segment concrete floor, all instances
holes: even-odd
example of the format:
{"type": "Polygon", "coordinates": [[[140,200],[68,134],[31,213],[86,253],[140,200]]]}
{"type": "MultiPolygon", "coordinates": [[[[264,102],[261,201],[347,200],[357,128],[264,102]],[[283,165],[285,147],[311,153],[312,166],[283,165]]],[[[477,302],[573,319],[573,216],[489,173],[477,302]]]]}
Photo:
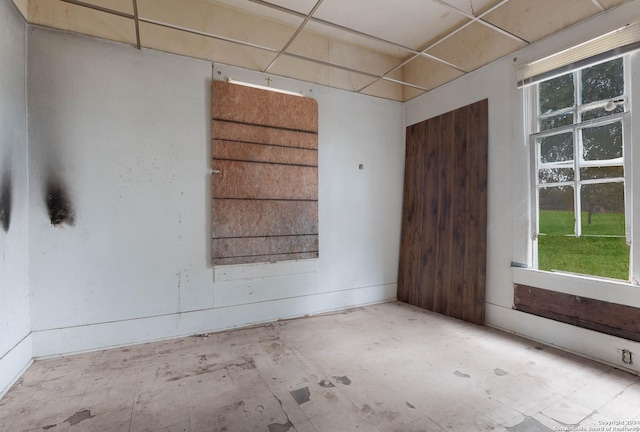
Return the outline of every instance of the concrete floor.
{"type": "Polygon", "coordinates": [[[612,424],[610,431],[640,430],[640,377],[497,331],[468,324],[399,303],[387,303],[317,317],[279,322],[256,328],[225,332],[39,361],[35,362],[0,402],[0,431],[192,431],[262,431],[266,432],[349,431],[460,431],[531,431],[608,430],[597,428],[605,422],[626,422],[628,429],[612,424]]]}

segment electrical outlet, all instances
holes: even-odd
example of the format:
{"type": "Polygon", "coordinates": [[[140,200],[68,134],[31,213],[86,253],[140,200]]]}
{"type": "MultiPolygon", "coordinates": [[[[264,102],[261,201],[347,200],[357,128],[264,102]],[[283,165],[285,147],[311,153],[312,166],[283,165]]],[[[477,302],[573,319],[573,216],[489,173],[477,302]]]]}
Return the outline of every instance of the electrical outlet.
{"type": "Polygon", "coordinates": [[[632,352],[626,349],[623,349],[622,352],[622,362],[626,364],[632,364],[632,352]]]}

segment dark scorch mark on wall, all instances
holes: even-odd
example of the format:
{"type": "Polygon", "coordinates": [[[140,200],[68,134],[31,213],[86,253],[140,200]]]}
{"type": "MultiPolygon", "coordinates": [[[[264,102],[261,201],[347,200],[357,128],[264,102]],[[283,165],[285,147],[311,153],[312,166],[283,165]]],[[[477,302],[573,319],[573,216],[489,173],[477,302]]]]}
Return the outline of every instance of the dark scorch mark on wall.
{"type": "Polygon", "coordinates": [[[12,200],[12,180],[10,170],[6,169],[2,176],[2,181],[0,187],[0,223],[4,231],[8,232],[10,225],[11,220],[12,200]]]}
{"type": "Polygon", "coordinates": [[[46,186],[45,191],[45,198],[49,216],[52,225],[59,226],[66,223],[67,224],[72,225],[74,221],[74,213],[72,205],[67,192],[60,181],[49,181],[46,186]]]}

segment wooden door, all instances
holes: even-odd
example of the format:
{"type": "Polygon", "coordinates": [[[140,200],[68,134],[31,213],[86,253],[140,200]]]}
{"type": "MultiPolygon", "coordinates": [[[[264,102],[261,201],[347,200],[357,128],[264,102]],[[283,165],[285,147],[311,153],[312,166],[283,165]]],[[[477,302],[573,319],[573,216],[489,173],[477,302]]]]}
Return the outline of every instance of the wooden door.
{"type": "Polygon", "coordinates": [[[478,324],[484,324],[485,307],[487,200],[488,100],[484,100],[409,127],[406,131],[406,155],[402,229],[398,284],[398,300],[443,314],[478,324]]]}

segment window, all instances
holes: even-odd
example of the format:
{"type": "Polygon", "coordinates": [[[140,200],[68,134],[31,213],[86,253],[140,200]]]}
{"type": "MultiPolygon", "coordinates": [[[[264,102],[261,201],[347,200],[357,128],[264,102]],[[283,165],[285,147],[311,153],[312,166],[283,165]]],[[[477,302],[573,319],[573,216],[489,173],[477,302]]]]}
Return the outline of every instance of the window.
{"type": "Polygon", "coordinates": [[[630,207],[627,201],[628,165],[625,160],[629,153],[630,139],[630,98],[628,73],[629,57],[619,57],[539,82],[529,88],[534,106],[533,112],[531,142],[535,191],[533,195],[535,219],[534,265],[542,270],[570,272],[624,280],[629,280],[630,253],[630,207]]]}

